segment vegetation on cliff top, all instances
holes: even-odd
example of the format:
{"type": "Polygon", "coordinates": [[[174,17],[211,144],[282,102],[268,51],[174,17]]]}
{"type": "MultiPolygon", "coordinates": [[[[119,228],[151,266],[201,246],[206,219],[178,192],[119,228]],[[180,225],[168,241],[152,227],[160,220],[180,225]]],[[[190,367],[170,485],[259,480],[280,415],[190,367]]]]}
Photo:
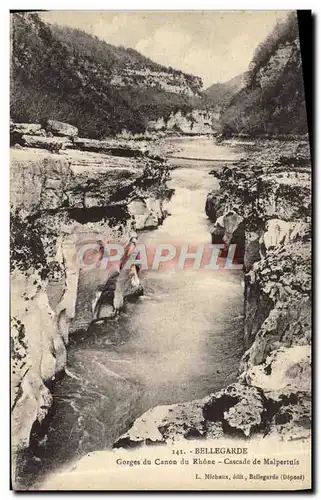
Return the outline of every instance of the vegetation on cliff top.
{"type": "Polygon", "coordinates": [[[173,109],[184,108],[192,109],[192,99],[200,93],[201,79],[157,64],[133,50],[113,46],[80,30],[46,24],[35,13],[12,14],[11,106],[11,118],[18,122],[33,122],[42,123],[49,119],[60,120],[77,126],[81,136],[101,138],[118,133],[125,128],[134,132],[144,132],[148,121],[163,116],[169,116],[173,109]],[[150,73],[162,72],[164,79],[172,85],[173,92],[166,90],[156,81],[155,86],[150,86],[142,74],[145,70],[150,73]],[[119,86],[115,82],[115,75],[124,79],[119,86]],[[175,85],[182,91],[175,93],[175,85]]]}
{"type": "Polygon", "coordinates": [[[221,124],[223,136],[229,136],[234,134],[267,135],[288,134],[307,134],[306,112],[298,27],[296,12],[292,12],[282,23],[277,24],[271,33],[256,49],[246,77],[245,86],[232,99],[221,116],[221,124]]]}
{"type": "Polygon", "coordinates": [[[200,78],[161,66],[132,49],[113,46],[80,30],[44,23],[36,13],[12,14],[11,114],[11,118],[18,122],[33,122],[42,123],[51,118],[78,126],[80,136],[100,139],[120,132],[124,129],[134,133],[144,132],[149,121],[162,117],[167,120],[171,114],[180,110],[185,116],[194,109],[216,109],[221,112],[220,128],[224,138],[238,133],[256,136],[307,134],[306,113],[298,28],[296,13],[292,12],[282,23],[277,24],[268,37],[257,47],[248,71],[223,84],[214,84],[201,94],[201,82],[200,78]]]}

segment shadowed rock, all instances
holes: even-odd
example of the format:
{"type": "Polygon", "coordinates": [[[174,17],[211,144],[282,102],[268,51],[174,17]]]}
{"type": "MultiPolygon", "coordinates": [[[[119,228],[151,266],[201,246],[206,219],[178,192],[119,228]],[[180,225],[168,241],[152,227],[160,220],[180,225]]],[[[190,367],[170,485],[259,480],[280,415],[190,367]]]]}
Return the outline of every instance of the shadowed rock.
{"type": "Polygon", "coordinates": [[[67,123],[62,122],[55,120],[48,120],[47,122],[46,129],[54,134],[59,136],[72,138],[78,136],[78,128],[74,126],[67,123]]]}
{"type": "Polygon", "coordinates": [[[22,135],[22,145],[26,147],[44,149],[48,150],[52,152],[58,152],[61,150],[71,146],[71,143],[68,138],[64,137],[59,138],[57,137],[46,137],[27,135],[22,135]]]}

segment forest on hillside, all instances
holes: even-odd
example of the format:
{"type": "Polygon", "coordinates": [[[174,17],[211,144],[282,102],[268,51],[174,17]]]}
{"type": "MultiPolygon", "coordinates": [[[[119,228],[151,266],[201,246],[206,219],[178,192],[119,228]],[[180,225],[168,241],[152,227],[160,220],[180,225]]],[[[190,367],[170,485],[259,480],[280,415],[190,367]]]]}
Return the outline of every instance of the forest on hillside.
{"type": "Polygon", "coordinates": [[[113,46],[80,30],[46,24],[36,13],[11,14],[12,55],[11,60],[11,118],[18,122],[33,122],[42,123],[51,118],[67,122],[78,127],[80,135],[95,138],[101,138],[119,133],[124,128],[133,132],[143,132],[146,128],[148,121],[162,116],[167,118],[173,110],[182,109],[189,113],[193,106],[193,99],[183,93],[166,92],[160,87],[148,87],[141,84],[141,79],[135,76],[135,71],[143,68],[168,74],[173,79],[182,79],[191,92],[199,92],[200,82],[199,78],[159,65],[132,49],[113,46]],[[133,70],[130,83],[126,86],[118,87],[110,83],[113,72],[117,71],[121,74],[125,67],[133,70]]]}
{"type": "Polygon", "coordinates": [[[236,134],[264,135],[291,134],[307,134],[306,110],[297,16],[294,11],[282,22],[277,24],[268,37],[257,47],[247,73],[244,87],[233,97],[221,116],[221,129],[224,137],[236,134]]]}

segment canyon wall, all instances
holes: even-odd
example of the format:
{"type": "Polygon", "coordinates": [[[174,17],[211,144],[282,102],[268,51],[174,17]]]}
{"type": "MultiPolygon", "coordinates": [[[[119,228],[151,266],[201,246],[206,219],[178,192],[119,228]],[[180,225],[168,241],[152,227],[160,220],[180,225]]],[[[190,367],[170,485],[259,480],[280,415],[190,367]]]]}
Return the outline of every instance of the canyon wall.
{"type": "Polygon", "coordinates": [[[178,94],[190,97],[199,97],[202,86],[202,82],[201,78],[195,76],[185,74],[180,71],[171,70],[160,66],[157,68],[150,67],[150,64],[143,65],[139,68],[134,64],[130,64],[118,69],[114,69],[112,74],[111,85],[118,87],[125,87],[129,85],[136,86],[144,89],[153,88],[176,94],[178,94]]]}
{"type": "Polygon", "coordinates": [[[176,112],[172,112],[168,118],[162,117],[148,123],[148,130],[157,132],[164,131],[169,131],[179,133],[186,135],[213,134],[213,122],[217,118],[217,114],[213,111],[199,109],[195,109],[185,113],[181,110],[176,112]]]}
{"type": "Polygon", "coordinates": [[[100,253],[105,242],[120,243],[127,252],[136,244],[138,230],[157,227],[165,217],[161,202],[166,194],[167,167],[158,150],[153,152],[153,146],[135,142],[135,146],[127,141],[101,142],[77,138],[78,131],[66,124],[51,121],[43,130],[39,124],[11,124],[11,140],[15,144],[11,149],[11,296],[12,410],[12,446],[14,463],[17,455],[29,449],[31,435],[46,419],[52,404],[51,388],[66,366],[67,350],[69,335],[80,327],[87,329],[93,320],[106,321],[107,317],[118,313],[126,296],[141,292],[141,286],[135,265],[128,270],[116,269],[99,271],[100,253]],[[77,323],[77,299],[80,273],[85,272],[77,258],[77,252],[89,243],[93,247],[93,263],[97,262],[97,268],[90,271],[97,274],[97,285],[92,296],[87,297],[85,322],[77,323]],[[104,297],[109,294],[111,298],[106,311],[104,297]],[[97,299],[101,305],[97,310],[97,299]]]}
{"type": "Polygon", "coordinates": [[[270,141],[250,146],[245,159],[212,172],[220,180],[220,187],[208,195],[205,208],[208,216],[213,221],[212,234],[213,242],[223,243],[227,246],[233,242],[241,246],[239,257],[244,261],[244,345],[245,351],[240,364],[237,382],[201,400],[153,408],[136,420],[131,428],[115,442],[115,447],[132,447],[144,444],[164,443],[183,438],[187,439],[235,437],[246,439],[270,436],[283,440],[309,440],[311,431],[311,196],[311,169],[308,143],[270,141]]]}
{"type": "Polygon", "coordinates": [[[301,135],[307,133],[307,124],[306,109],[298,24],[296,12],[292,12],[281,22],[276,24],[275,28],[256,49],[244,79],[244,86],[233,97],[224,109],[220,118],[222,135],[226,137],[233,135],[246,134],[253,136],[274,136],[279,134],[292,135],[301,135]]]}

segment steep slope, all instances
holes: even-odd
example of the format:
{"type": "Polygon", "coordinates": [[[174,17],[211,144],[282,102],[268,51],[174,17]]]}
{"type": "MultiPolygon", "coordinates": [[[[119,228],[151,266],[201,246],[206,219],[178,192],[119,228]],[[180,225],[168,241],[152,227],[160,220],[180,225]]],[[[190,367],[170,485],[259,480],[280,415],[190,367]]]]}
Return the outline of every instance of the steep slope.
{"type": "Polygon", "coordinates": [[[298,26],[296,13],[292,12],[285,21],[277,25],[269,36],[257,48],[247,74],[245,87],[235,95],[221,116],[221,122],[223,135],[228,136],[241,133],[250,135],[301,134],[307,133],[306,114],[298,26]]]}
{"type": "Polygon", "coordinates": [[[169,116],[174,109],[185,108],[190,112],[192,100],[200,95],[202,83],[201,79],[157,64],[146,58],[134,50],[110,45],[79,30],[49,25],[43,22],[37,14],[31,13],[12,14],[11,108],[11,116],[14,121],[21,122],[43,123],[48,119],[54,119],[69,123],[78,127],[81,136],[100,138],[120,132],[124,128],[137,132],[144,131],[148,122],[161,116],[169,116]]]}
{"type": "Polygon", "coordinates": [[[203,91],[203,99],[208,105],[212,105],[218,109],[222,109],[224,107],[229,104],[234,95],[239,92],[244,85],[245,79],[245,72],[223,83],[216,83],[210,86],[210,87],[203,91]]]}

